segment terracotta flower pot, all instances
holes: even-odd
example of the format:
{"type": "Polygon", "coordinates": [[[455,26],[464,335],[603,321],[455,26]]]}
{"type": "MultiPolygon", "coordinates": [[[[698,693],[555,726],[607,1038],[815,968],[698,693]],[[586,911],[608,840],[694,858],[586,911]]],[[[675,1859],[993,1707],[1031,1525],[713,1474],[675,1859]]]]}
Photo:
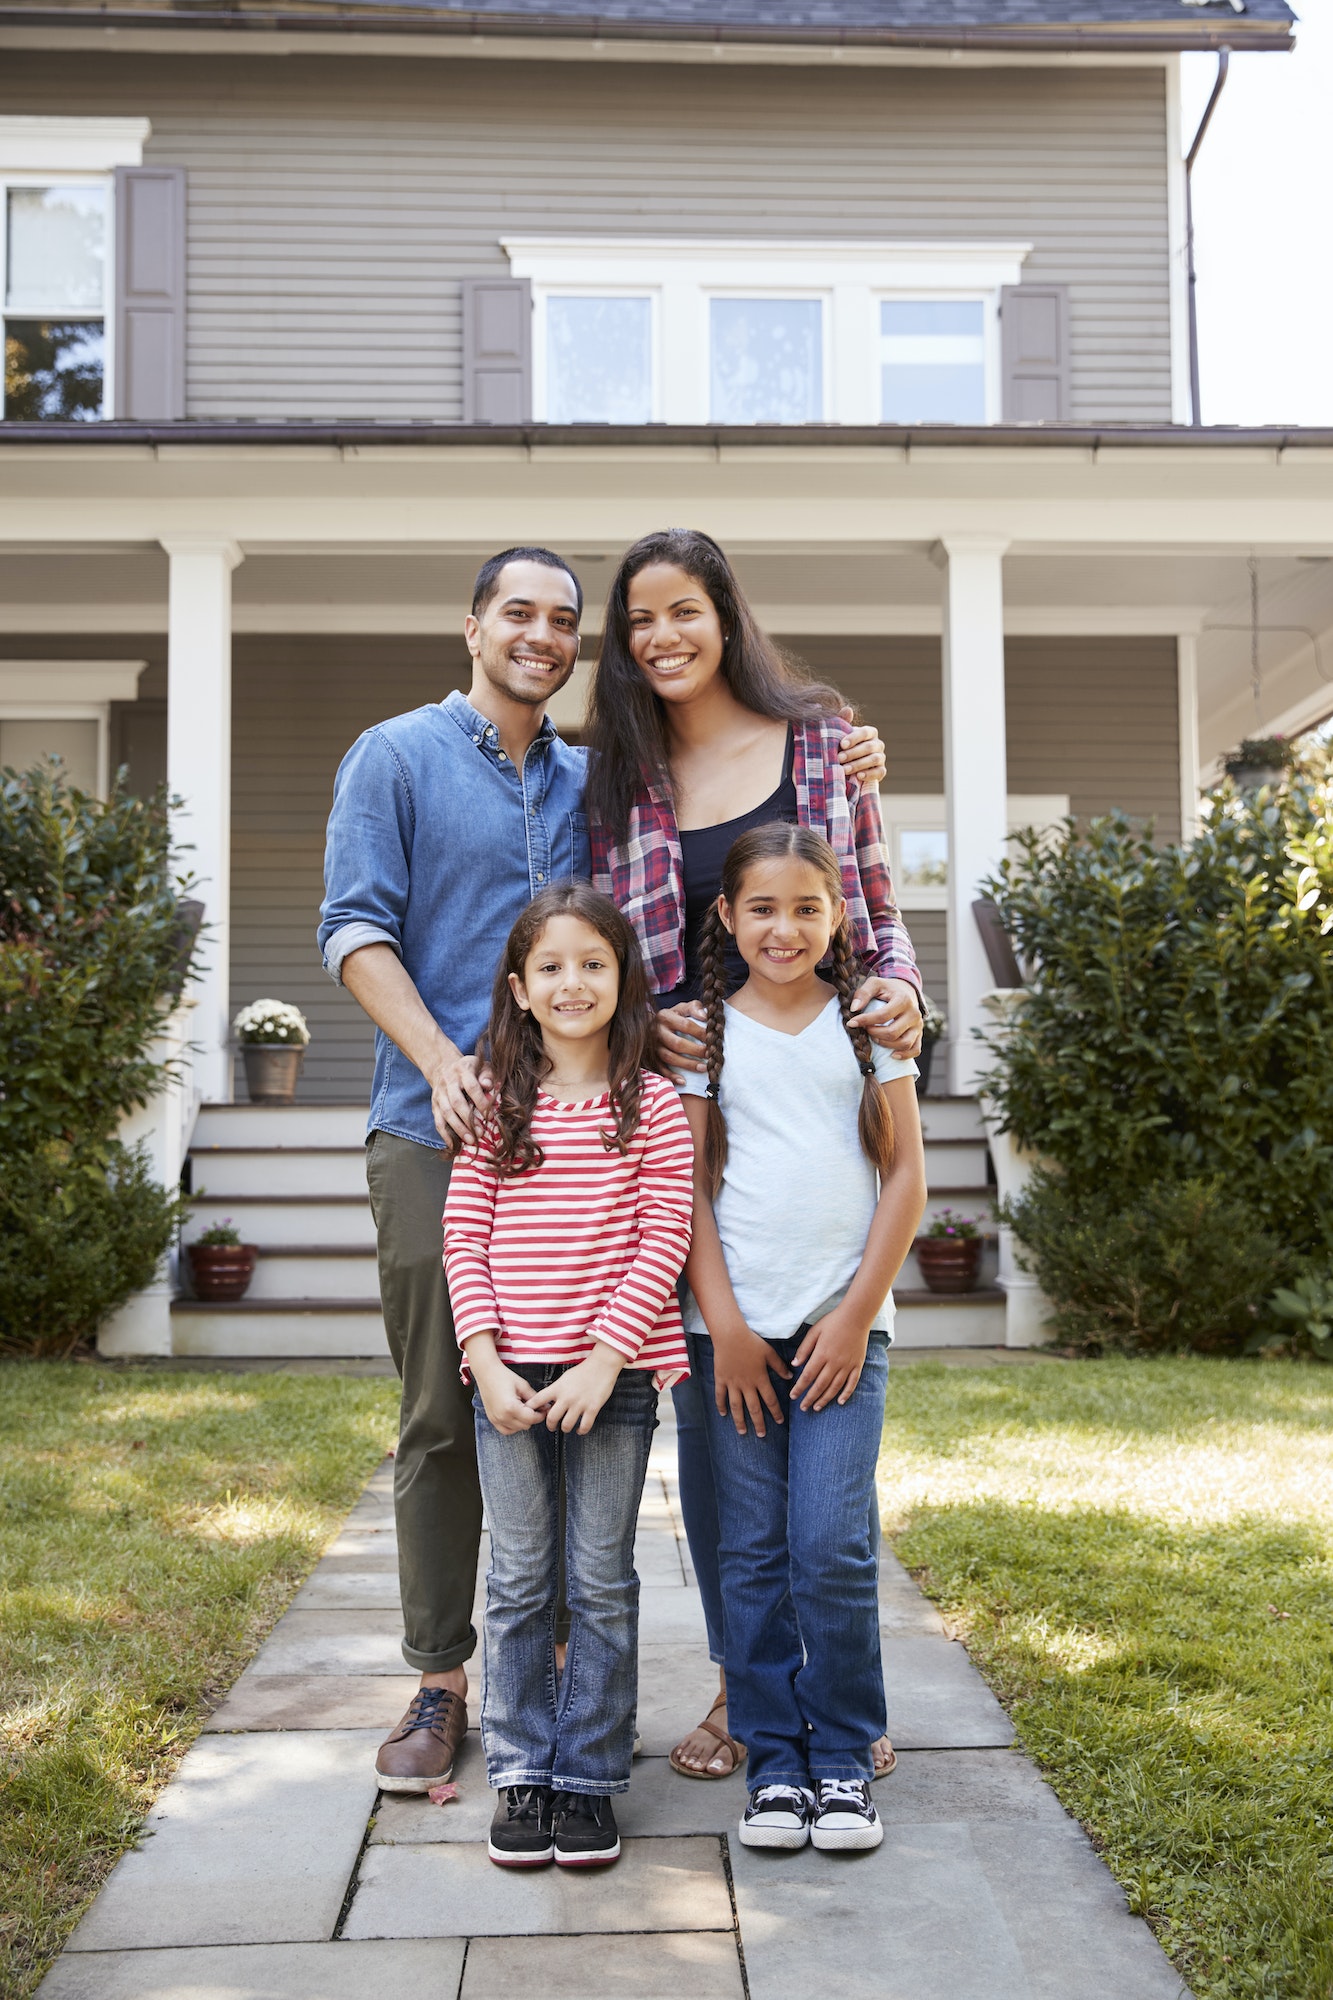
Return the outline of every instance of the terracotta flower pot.
{"type": "Polygon", "coordinates": [[[209,1245],[197,1243],[184,1245],[195,1296],[201,1300],[236,1300],[244,1297],[252,1280],[257,1259],[257,1247],[252,1245],[209,1245]]]}
{"type": "Polygon", "coordinates": [[[245,1043],[242,1047],[248,1095],[251,1102],[267,1104],[290,1104],[294,1101],[297,1083],[305,1050],[300,1046],[245,1043]]]}
{"type": "Polygon", "coordinates": [[[947,1294],[967,1293],[976,1288],[982,1245],[981,1238],[938,1237],[922,1236],[915,1243],[918,1266],[927,1289],[934,1293],[947,1294]]]}

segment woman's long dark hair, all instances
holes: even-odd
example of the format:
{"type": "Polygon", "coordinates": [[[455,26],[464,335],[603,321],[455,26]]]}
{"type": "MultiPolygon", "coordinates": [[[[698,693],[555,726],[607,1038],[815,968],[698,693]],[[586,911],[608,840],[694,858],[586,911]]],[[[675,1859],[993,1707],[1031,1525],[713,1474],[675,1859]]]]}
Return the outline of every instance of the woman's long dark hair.
{"type": "Polygon", "coordinates": [[[531,1122],[539,1086],[551,1067],[534,1014],[519,1005],[508,984],[511,973],[523,979],[528,958],[551,919],[565,914],[578,918],[603,938],[618,962],[619,994],[609,1033],[610,1108],[614,1124],[601,1132],[604,1147],[624,1154],[640,1122],[642,1069],[661,1070],[655,1050],[654,1016],[638,937],[614,903],[583,882],[569,882],[544,889],[527,907],[511,931],[496,974],[489,1024],[478,1051],[493,1071],[493,1096],[480,1141],[498,1175],[509,1179],[540,1167],[544,1153],[531,1136],[531,1122]]]}
{"type": "Polygon", "coordinates": [[[711,537],[694,529],[666,529],[644,536],[625,553],[610,586],[600,657],[592,679],[587,726],[591,753],[587,791],[589,809],[619,843],[626,835],[631,807],[647,782],[671,792],[665,705],[642,673],[631,651],[628,600],[632,580],[649,565],[669,564],[680,568],[705,591],[719,617],[723,638],[721,673],[736,700],[757,714],[800,723],[834,714],[844,703],[833,688],[810,680],[760,629],[725,553],[711,537]]]}
{"type": "MultiPolygon", "coordinates": [[[[880,1173],[888,1171],[894,1157],[894,1131],[891,1110],[874,1074],[873,1047],[867,1030],[851,1024],[851,1002],[864,976],[864,965],[853,947],[850,921],[845,911],[829,942],[832,958],[830,973],[843,1021],[864,1080],[858,1118],[858,1134],[863,1151],[880,1173]]],[[[709,1076],[704,1161],[714,1198],[721,1188],[727,1153],[726,1125],[717,1097],[724,1060],[727,932],[716,902],[705,919],[700,942],[701,996],[705,1010],[705,1054],[709,1076]]],[[[748,870],[761,861],[793,859],[809,864],[820,876],[834,908],[843,896],[841,869],[836,854],[824,836],[811,828],[776,822],[743,833],[729,849],[723,868],[721,893],[734,913],[748,870]]]]}

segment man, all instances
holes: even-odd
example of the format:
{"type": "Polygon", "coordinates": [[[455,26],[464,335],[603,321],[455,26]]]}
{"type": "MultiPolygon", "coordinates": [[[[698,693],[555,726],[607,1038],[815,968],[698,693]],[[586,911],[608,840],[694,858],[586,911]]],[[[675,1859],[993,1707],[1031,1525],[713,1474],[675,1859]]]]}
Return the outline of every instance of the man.
{"type": "MultiPolygon", "coordinates": [[[[470,690],[371,728],[351,748],[338,771],[326,853],[326,894],[319,934],[326,969],[352,993],[378,1029],[366,1160],[386,1329],[402,1385],[402,1417],[394,1480],[406,1659],[422,1676],[419,1691],[376,1758],[382,1789],[421,1792],[447,1777],[466,1726],[467,1662],[476,1646],[471,1619],[481,1517],[470,1394],[463,1388],[442,1262],[442,1216],[449,1177],[451,1137],[464,1137],[485,1096],[472,1052],[487,1020],[493,973],[512,925],[531,898],[550,881],[589,876],[590,860],[583,804],[585,753],[565,745],[545,716],[545,703],[571,676],[578,656],[582,590],[569,566],[545,548],[519,547],[492,557],[480,570],[464,631],[474,667],[470,690]]],[[[686,1060],[692,1045],[667,1032],[665,1051],[686,1060]]],[[[918,1026],[910,989],[904,988],[904,1031],[918,1026]]]]}

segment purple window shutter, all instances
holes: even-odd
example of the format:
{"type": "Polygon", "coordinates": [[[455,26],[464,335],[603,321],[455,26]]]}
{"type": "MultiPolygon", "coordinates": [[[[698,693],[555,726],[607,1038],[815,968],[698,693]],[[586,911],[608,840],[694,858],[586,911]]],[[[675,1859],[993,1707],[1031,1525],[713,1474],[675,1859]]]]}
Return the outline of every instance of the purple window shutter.
{"type": "Polygon", "coordinates": [[[510,278],[467,278],[462,281],[463,331],[463,419],[470,423],[522,424],[531,421],[532,401],[531,322],[532,302],[530,281],[510,278]]]}
{"type": "Polygon", "coordinates": [[[1021,285],[1001,288],[1001,337],[1002,421],[1037,422],[1068,420],[1070,413],[1070,389],[1068,287],[1062,285],[1021,285]]]}
{"type": "Polygon", "coordinates": [[[115,321],[114,410],[118,419],[154,422],[178,420],[185,415],[185,245],[186,172],[180,166],[119,167],[115,173],[115,321]]]}

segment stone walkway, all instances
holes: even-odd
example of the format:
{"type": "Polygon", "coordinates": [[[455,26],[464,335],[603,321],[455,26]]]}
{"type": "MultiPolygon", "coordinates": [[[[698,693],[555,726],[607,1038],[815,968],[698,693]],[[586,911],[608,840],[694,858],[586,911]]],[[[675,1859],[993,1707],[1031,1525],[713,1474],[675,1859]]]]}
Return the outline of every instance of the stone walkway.
{"type": "Polygon", "coordinates": [[[488,1863],[484,1841],[492,1806],[475,1726],[456,1764],[457,1803],[376,1796],[374,1750],[416,1686],[400,1659],[390,1464],[374,1475],[334,1545],[189,1753],[148,1820],[143,1846],[123,1858],[41,1989],[40,2000],[607,2000],[797,2000],[832,1992],[842,2000],[1179,2000],[1187,1991],[1078,1828],[1020,1752],[1003,1711],[905,1572],[886,1552],[881,1588],[890,1731],[900,1753],[897,1773],[874,1788],[887,1838],[871,1855],[754,1854],[735,1839],[743,1781],[689,1782],[669,1771],[667,1750],[708,1707],[715,1688],[676,1501],[674,1436],[666,1397],[640,1522],[642,1755],[618,1815],[625,1842],[620,1863],[594,1875],[504,1873],[488,1863]]]}

